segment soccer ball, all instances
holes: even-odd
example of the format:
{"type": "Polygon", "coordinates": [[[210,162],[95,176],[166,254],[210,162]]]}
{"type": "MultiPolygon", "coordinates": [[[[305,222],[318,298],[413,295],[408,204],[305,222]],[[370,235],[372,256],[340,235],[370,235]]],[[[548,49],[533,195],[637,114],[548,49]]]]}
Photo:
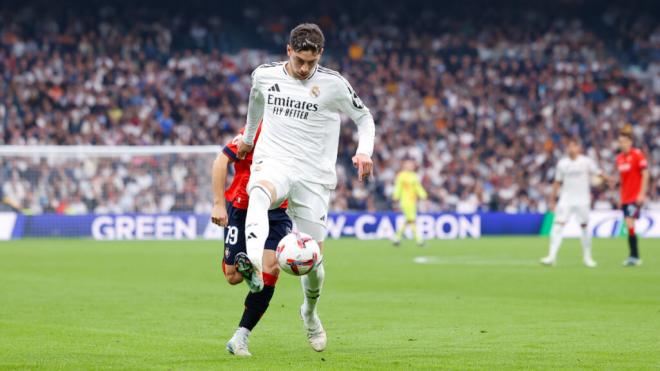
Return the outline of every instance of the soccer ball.
{"type": "Polygon", "coordinates": [[[280,241],[276,250],[276,255],[280,268],[284,271],[292,275],[301,276],[309,273],[315,268],[321,256],[318,243],[308,235],[303,233],[289,233],[280,241]]]}

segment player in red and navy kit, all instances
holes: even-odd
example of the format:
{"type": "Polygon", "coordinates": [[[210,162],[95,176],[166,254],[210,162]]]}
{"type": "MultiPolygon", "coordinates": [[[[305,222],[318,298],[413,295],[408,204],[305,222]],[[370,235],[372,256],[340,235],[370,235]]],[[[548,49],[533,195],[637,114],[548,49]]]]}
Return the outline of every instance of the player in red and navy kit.
{"type": "Polygon", "coordinates": [[[649,180],[649,173],[647,167],[647,161],[641,150],[632,147],[633,142],[632,137],[632,131],[630,126],[626,126],[621,132],[619,136],[619,144],[621,151],[616,159],[616,163],[620,176],[620,201],[628,231],[628,239],[630,251],[630,255],[623,263],[624,266],[637,266],[641,265],[641,261],[638,249],[638,240],[635,231],[635,220],[639,217],[641,208],[644,202],[649,180]]]}
{"type": "MultiPolygon", "coordinates": [[[[243,129],[240,134],[225,146],[214,162],[212,181],[214,196],[214,205],[211,217],[214,224],[224,227],[225,243],[224,257],[222,263],[222,268],[228,282],[233,285],[241,283],[251,270],[252,266],[246,255],[245,228],[245,222],[249,200],[246,189],[250,176],[250,167],[252,163],[252,153],[248,154],[245,159],[239,160],[236,155],[238,141],[242,138],[243,129]],[[228,164],[233,163],[235,174],[230,186],[225,192],[228,164]]],[[[227,349],[230,353],[241,356],[250,356],[247,345],[248,341],[248,336],[266,310],[273,295],[279,271],[275,252],[278,242],[291,231],[292,223],[286,212],[287,200],[280,207],[270,211],[268,215],[270,228],[263,255],[263,273],[264,289],[259,292],[249,292],[245,300],[245,308],[239,326],[234,335],[227,344],[227,349]]]]}

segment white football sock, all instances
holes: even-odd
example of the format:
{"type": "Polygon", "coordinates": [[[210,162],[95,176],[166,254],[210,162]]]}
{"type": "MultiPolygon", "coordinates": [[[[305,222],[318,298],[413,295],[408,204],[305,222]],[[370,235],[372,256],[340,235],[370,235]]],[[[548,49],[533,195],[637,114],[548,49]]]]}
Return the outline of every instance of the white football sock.
{"type": "Polygon", "coordinates": [[[588,227],[584,227],[581,231],[581,241],[583,252],[583,256],[586,260],[587,258],[591,259],[592,257],[592,252],[591,254],[592,246],[592,240],[591,235],[589,232],[588,227]]]}
{"type": "Polygon", "coordinates": [[[248,257],[255,266],[262,271],[262,260],[264,247],[269,231],[269,225],[268,212],[271,202],[270,197],[265,189],[257,186],[250,191],[249,198],[249,203],[245,223],[245,228],[246,248],[248,257]]]}
{"type": "Polygon", "coordinates": [[[239,327],[236,331],[234,336],[237,337],[242,337],[246,338],[250,335],[251,331],[244,327],[239,327]]]}
{"type": "Polygon", "coordinates": [[[563,225],[555,223],[552,228],[550,239],[550,245],[549,256],[554,260],[556,259],[558,251],[561,245],[563,237],[562,235],[563,225]]]}
{"type": "Polygon", "coordinates": [[[323,262],[311,272],[301,277],[301,281],[304,295],[304,301],[302,309],[304,315],[309,316],[315,312],[316,305],[320,296],[324,280],[325,272],[323,262]]]}
{"type": "Polygon", "coordinates": [[[419,232],[417,228],[416,222],[414,222],[410,224],[412,229],[413,237],[417,243],[422,243],[423,241],[420,230],[419,232]]]}

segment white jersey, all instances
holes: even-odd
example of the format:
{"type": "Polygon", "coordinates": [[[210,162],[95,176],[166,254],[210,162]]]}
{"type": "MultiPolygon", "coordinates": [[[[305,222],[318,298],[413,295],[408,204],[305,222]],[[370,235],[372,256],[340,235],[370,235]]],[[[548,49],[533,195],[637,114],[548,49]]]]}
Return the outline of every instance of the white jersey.
{"type": "Polygon", "coordinates": [[[601,173],[594,161],[588,157],[583,155],[578,155],[575,160],[568,157],[562,158],[557,165],[555,176],[555,180],[562,183],[559,201],[560,204],[573,205],[590,205],[591,199],[591,178],[601,173]]]}
{"type": "Polygon", "coordinates": [[[372,116],[347,81],[338,73],[319,65],[306,80],[296,79],[288,74],[285,67],[286,61],[259,66],[252,74],[252,86],[245,139],[245,143],[252,143],[259,119],[263,117],[262,127],[259,139],[254,151],[253,162],[257,163],[264,159],[273,159],[285,164],[303,180],[335,187],[336,181],[335,168],[336,164],[340,130],[340,112],[347,114],[358,126],[359,145],[356,152],[371,156],[373,151],[375,127],[372,116]]]}

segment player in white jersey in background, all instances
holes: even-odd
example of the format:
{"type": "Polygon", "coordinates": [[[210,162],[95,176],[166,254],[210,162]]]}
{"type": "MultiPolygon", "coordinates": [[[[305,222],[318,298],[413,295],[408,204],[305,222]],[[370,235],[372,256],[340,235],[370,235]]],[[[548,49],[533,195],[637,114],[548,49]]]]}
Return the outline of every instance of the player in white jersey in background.
{"type": "Polygon", "coordinates": [[[583,252],[583,261],[586,266],[592,268],[598,266],[592,257],[592,245],[591,236],[588,226],[591,203],[591,180],[595,177],[603,178],[603,174],[593,160],[581,154],[581,147],[577,140],[570,139],[567,148],[568,156],[561,159],[556,168],[550,204],[550,209],[555,211],[554,223],[551,230],[549,254],[540,261],[545,265],[555,265],[557,254],[562,242],[562,234],[564,225],[569,221],[571,215],[575,216],[581,227],[581,241],[583,252]],[[557,192],[561,186],[561,192],[555,209],[555,202],[557,198],[557,192]]]}
{"type": "MultiPolygon", "coordinates": [[[[302,24],[292,29],[287,47],[288,61],[263,65],[253,71],[246,129],[238,153],[239,158],[250,151],[259,121],[264,117],[259,141],[254,150],[253,161],[248,189],[250,199],[246,220],[246,250],[252,265],[251,278],[248,283],[253,291],[259,291],[263,286],[261,261],[265,242],[269,230],[268,211],[280,205],[283,200],[289,199],[288,211],[299,231],[310,235],[320,244],[323,253],[323,241],[326,235],[326,223],[330,193],[337,183],[335,170],[340,130],[340,112],[347,114],[358,126],[358,146],[352,163],[357,167],[359,180],[367,179],[371,173],[373,165],[371,158],[374,144],[375,128],[373,117],[349,84],[339,73],[318,65],[324,46],[324,36],[316,24],[302,24]]],[[[322,289],[325,274],[322,260],[314,270],[301,278],[304,297],[301,314],[310,344],[315,351],[322,351],[326,348],[327,336],[316,311],[316,305],[322,289]]]]}

